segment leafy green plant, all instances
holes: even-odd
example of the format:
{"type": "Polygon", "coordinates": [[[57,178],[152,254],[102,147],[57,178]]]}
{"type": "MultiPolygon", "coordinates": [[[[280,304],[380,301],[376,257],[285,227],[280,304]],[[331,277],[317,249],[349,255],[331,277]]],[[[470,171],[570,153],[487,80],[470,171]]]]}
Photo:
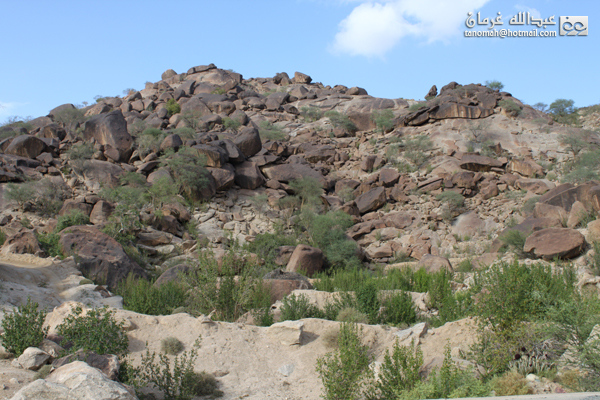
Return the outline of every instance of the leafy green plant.
{"type": "Polygon", "coordinates": [[[338,337],[338,349],[317,359],[317,363],[316,370],[323,383],[324,389],[323,398],[329,400],[350,400],[362,398],[362,394],[367,390],[372,373],[368,367],[371,360],[368,354],[368,347],[361,343],[362,328],[359,329],[357,325],[353,323],[342,323],[338,337]]]}
{"type": "Polygon", "coordinates": [[[49,375],[52,370],[53,366],[46,364],[48,365],[44,365],[34,374],[33,379],[34,381],[38,379],[44,379],[49,375]]]}
{"type": "Polygon", "coordinates": [[[501,81],[496,80],[493,80],[489,81],[489,80],[485,82],[485,86],[486,86],[491,89],[501,91],[504,87],[504,86],[501,81]]]}
{"type": "Polygon", "coordinates": [[[337,128],[341,128],[348,133],[353,134],[357,131],[356,125],[352,122],[348,116],[333,110],[325,112],[324,116],[329,119],[333,126],[337,128]]]}
{"type": "Polygon", "coordinates": [[[384,110],[374,110],[372,113],[371,118],[376,125],[378,132],[385,133],[391,131],[394,127],[394,115],[391,109],[386,109],[384,110]]]}
{"type": "Polygon", "coordinates": [[[313,106],[303,106],[300,110],[300,116],[303,117],[304,121],[307,122],[312,122],[317,121],[322,118],[323,114],[321,110],[317,107],[313,106]]]}
{"type": "Polygon", "coordinates": [[[174,309],[185,305],[188,299],[187,291],[185,287],[176,281],[171,281],[156,287],[152,282],[144,279],[138,279],[130,274],[127,278],[120,283],[115,292],[123,297],[123,304],[124,308],[141,314],[154,315],[170,315],[174,309]]]}
{"type": "Polygon", "coordinates": [[[2,327],[4,331],[0,338],[5,349],[19,357],[28,347],[38,347],[47,334],[49,328],[43,328],[46,315],[45,310],[38,310],[38,303],[32,301],[28,297],[27,303],[13,310],[12,314],[6,314],[2,322],[2,327]]]}
{"type": "Polygon", "coordinates": [[[415,307],[412,301],[412,297],[407,292],[400,291],[384,297],[384,298],[381,302],[383,309],[380,319],[382,323],[389,325],[410,324],[416,322],[416,314],[415,307]]]}
{"type": "Polygon", "coordinates": [[[63,125],[64,128],[70,131],[72,131],[77,128],[78,125],[85,122],[86,118],[84,115],[84,111],[76,108],[66,108],[56,113],[53,117],[53,120],[63,125]]]}
{"type": "Polygon", "coordinates": [[[54,232],[59,232],[68,227],[73,226],[82,225],[86,225],[90,223],[89,217],[80,210],[74,209],[67,214],[58,217],[58,222],[54,232]]]}
{"type": "Polygon", "coordinates": [[[286,139],[286,135],[280,127],[271,123],[271,122],[264,120],[259,125],[259,133],[260,137],[264,140],[277,141],[282,141],[286,139]]]}
{"type": "Polygon", "coordinates": [[[282,305],[280,308],[281,313],[280,316],[281,321],[289,320],[293,320],[293,321],[305,318],[319,318],[323,315],[316,306],[310,304],[309,299],[304,295],[297,296],[294,294],[286,296],[282,299],[282,305]]]}
{"type": "Polygon", "coordinates": [[[515,371],[508,371],[500,376],[494,377],[491,383],[491,386],[495,392],[496,396],[513,396],[530,394],[531,390],[528,386],[528,382],[522,375],[515,371]]]}
{"type": "Polygon", "coordinates": [[[36,232],[35,234],[40,246],[48,256],[52,257],[56,257],[65,258],[59,243],[60,239],[60,234],[53,232],[48,233],[40,232],[36,232]]]}
{"type": "Polygon", "coordinates": [[[386,349],[384,359],[380,367],[378,378],[374,385],[374,393],[378,398],[391,399],[399,398],[402,393],[409,391],[415,387],[421,380],[419,372],[423,362],[423,354],[421,349],[412,340],[410,346],[400,346],[396,340],[391,353],[386,349]]]}
{"type": "Polygon", "coordinates": [[[161,349],[163,353],[171,355],[175,355],[183,351],[184,347],[183,343],[178,339],[174,337],[170,336],[161,340],[161,349]]]}
{"type": "Polygon", "coordinates": [[[381,305],[378,296],[378,290],[376,286],[371,282],[367,282],[359,287],[355,293],[357,303],[358,311],[359,311],[367,315],[370,323],[375,325],[379,319],[379,309],[381,305]]]}
{"type": "Polygon", "coordinates": [[[169,117],[173,115],[177,114],[181,112],[181,106],[173,99],[169,99],[167,102],[166,107],[168,114],[169,117]]]}
{"type": "Polygon", "coordinates": [[[574,106],[574,101],[565,99],[557,99],[549,105],[548,111],[556,122],[567,125],[577,125],[579,122],[579,115],[576,108],[574,106]]]}
{"type": "Polygon", "coordinates": [[[433,146],[432,142],[427,136],[423,135],[418,135],[410,139],[407,139],[404,143],[405,152],[404,157],[408,159],[412,163],[417,166],[419,166],[425,162],[428,157],[423,153],[430,150],[433,146]]]}
{"type": "Polygon", "coordinates": [[[413,112],[418,110],[422,108],[427,106],[427,104],[425,103],[414,103],[416,104],[412,104],[408,109],[408,111],[413,112]]]}
{"type": "Polygon", "coordinates": [[[173,173],[176,182],[179,187],[179,191],[192,201],[202,200],[202,191],[208,182],[208,172],[205,167],[206,163],[206,158],[198,153],[196,150],[188,147],[181,147],[177,153],[168,152],[161,158],[162,162],[161,165],[169,167],[173,173]]]}
{"type": "Polygon", "coordinates": [[[227,117],[223,119],[223,125],[226,129],[231,131],[235,133],[237,133],[237,132],[241,125],[241,122],[237,120],[227,117]]]}
{"type": "Polygon", "coordinates": [[[89,309],[84,312],[80,306],[71,308],[71,312],[57,328],[57,333],[63,337],[66,342],[72,342],[71,352],[74,352],[80,349],[87,351],[92,351],[98,354],[112,354],[121,355],[127,352],[129,340],[124,330],[124,322],[115,320],[115,311],[107,308],[89,309]]]}
{"type": "Polygon", "coordinates": [[[301,200],[301,208],[305,205],[309,205],[313,207],[317,205],[320,201],[320,196],[323,192],[321,183],[317,179],[313,177],[308,176],[303,178],[293,180],[289,182],[289,186],[296,194],[301,200]]]}
{"type": "Polygon", "coordinates": [[[4,190],[4,196],[7,201],[15,201],[22,210],[26,203],[30,201],[34,198],[35,194],[35,189],[32,182],[26,182],[18,184],[10,182],[5,185],[4,190]]]}
{"type": "Polygon", "coordinates": [[[516,104],[513,100],[507,99],[503,99],[498,102],[498,105],[505,110],[507,114],[513,117],[517,117],[522,111],[521,107],[516,104]]]}
{"type": "Polygon", "coordinates": [[[354,308],[350,307],[347,307],[340,310],[336,318],[336,320],[340,322],[353,323],[358,323],[369,324],[369,318],[366,314],[361,312],[354,308]]]}
{"type": "Polygon", "coordinates": [[[501,235],[500,234],[499,239],[503,242],[506,247],[517,254],[523,254],[523,250],[526,240],[529,235],[518,230],[514,229],[509,229],[501,235]]]}

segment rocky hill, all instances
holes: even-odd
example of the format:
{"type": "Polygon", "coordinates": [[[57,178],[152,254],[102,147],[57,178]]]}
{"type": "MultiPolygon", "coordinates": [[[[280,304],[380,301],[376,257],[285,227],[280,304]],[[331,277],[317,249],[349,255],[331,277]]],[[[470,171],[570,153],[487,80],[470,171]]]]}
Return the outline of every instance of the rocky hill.
{"type": "MultiPolygon", "coordinates": [[[[93,106],[59,105],[45,116],[0,127],[0,178],[3,195],[0,223],[5,241],[1,248],[2,307],[7,314],[30,298],[45,307],[58,307],[45,318],[52,335],[75,301],[92,308],[107,305],[118,309],[117,317],[127,322],[132,365],[139,365],[145,349],[159,350],[161,340],[174,335],[190,349],[199,333],[203,338],[195,368],[215,374],[225,398],[263,398],[318,399],[323,387],[315,370],[316,360],[334,347],[324,339],[340,325],[327,315],[328,292],[361,291],[360,281],[390,282],[398,274],[409,277],[405,285],[381,286],[382,306],[364,325],[363,336],[378,363],[398,339],[407,346],[414,338],[424,351],[424,375],[441,364],[447,339],[455,361],[473,365],[483,375],[486,368],[466,356],[479,335],[472,311],[462,310],[451,317],[431,285],[417,286],[418,276],[444,277],[452,300],[479,287],[479,273],[494,265],[508,265],[517,257],[524,266],[543,265],[554,271],[573,270],[573,290],[596,293],[600,263],[596,255],[600,226],[595,219],[600,208],[600,185],[594,151],[600,143],[597,112],[592,108],[582,111],[578,122],[566,125],[559,115],[540,112],[509,94],[477,84],[450,83],[438,90],[433,85],[423,101],[374,98],[364,88],[315,84],[309,75],[280,73],[271,78],[249,78],[211,64],[191,68],[184,74],[167,69],[157,83],[147,82],[143,91],[130,89],[124,97],[99,97],[93,106]],[[238,283],[255,278],[269,292],[262,304],[239,301],[232,315],[192,293],[219,297],[206,286],[188,286],[186,301],[172,307],[173,315],[146,316],[127,298],[127,277],[156,281],[152,287],[181,282],[184,274],[210,266],[217,286],[224,287],[229,273],[238,283]],[[266,314],[280,320],[292,292],[325,312],[313,318],[282,322],[266,327],[255,308],[272,308],[266,314]],[[385,288],[407,291],[415,316],[405,320],[385,319],[385,288]],[[343,270],[356,281],[341,288],[343,270]]],[[[41,398],[53,390],[74,391],[73,376],[86,373],[87,364],[57,368],[46,380],[24,387],[34,375],[4,363],[9,395],[24,386],[15,399],[41,398]]],[[[563,380],[532,377],[528,386],[533,393],[569,390],[563,380]]],[[[113,398],[134,398],[117,384],[113,398]]],[[[97,376],[98,387],[109,390],[105,375],[97,376]]]]}

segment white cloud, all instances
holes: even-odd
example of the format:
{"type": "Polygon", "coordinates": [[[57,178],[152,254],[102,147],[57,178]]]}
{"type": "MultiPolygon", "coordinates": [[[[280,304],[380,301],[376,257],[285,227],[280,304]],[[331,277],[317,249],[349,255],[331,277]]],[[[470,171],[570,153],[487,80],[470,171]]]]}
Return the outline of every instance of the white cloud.
{"type": "Polygon", "coordinates": [[[525,11],[530,13],[532,17],[537,18],[541,18],[541,14],[537,9],[522,5],[518,4],[514,7],[519,11],[525,11]]]}
{"type": "Polygon", "coordinates": [[[428,43],[439,41],[447,42],[451,38],[460,33],[469,12],[482,7],[490,0],[456,0],[451,2],[442,0],[423,0],[419,1],[403,0],[393,0],[380,3],[364,2],[353,9],[349,16],[344,19],[339,25],[339,30],[335,37],[331,50],[336,53],[341,53],[371,57],[375,56],[381,57],[390,50],[404,37],[410,35],[423,38],[428,43]]]}
{"type": "Polygon", "coordinates": [[[27,105],[27,103],[2,102],[0,100],[0,124],[10,116],[14,116],[16,114],[15,110],[22,106],[27,105]]]}

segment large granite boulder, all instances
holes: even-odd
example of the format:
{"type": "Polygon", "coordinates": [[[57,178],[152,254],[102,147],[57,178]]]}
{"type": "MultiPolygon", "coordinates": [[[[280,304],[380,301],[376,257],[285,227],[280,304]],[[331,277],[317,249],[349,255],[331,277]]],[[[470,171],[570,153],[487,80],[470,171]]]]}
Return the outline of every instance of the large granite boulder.
{"type": "Polygon", "coordinates": [[[104,155],[116,162],[127,162],[133,151],[133,140],[127,130],[127,123],[120,109],[107,113],[94,116],[85,123],[83,135],[86,140],[93,138],[105,148],[104,155]]]}
{"type": "Polygon", "coordinates": [[[535,232],[527,238],[524,246],[523,251],[534,254],[537,258],[542,258],[546,260],[551,260],[555,258],[568,259],[576,257],[580,255],[585,245],[585,238],[581,233],[576,230],[567,228],[547,228],[535,232]]]}

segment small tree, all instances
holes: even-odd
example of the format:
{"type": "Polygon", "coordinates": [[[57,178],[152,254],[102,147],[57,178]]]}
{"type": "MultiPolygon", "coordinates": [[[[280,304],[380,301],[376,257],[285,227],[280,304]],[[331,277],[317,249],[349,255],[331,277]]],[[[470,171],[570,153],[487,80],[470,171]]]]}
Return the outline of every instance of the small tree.
{"type": "Polygon", "coordinates": [[[488,88],[501,91],[504,87],[503,83],[497,80],[493,80],[489,81],[486,81],[485,84],[488,88]]]}
{"type": "Polygon", "coordinates": [[[570,125],[574,125],[578,123],[579,117],[577,110],[574,106],[574,101],[565,99],[558,99],[550,104],[548,111],[552,116],[555,121],[563,124],[570,125]]]}
{"type": "Polygon", "coordinates": [[[378,132],[385,133],[391,131],[394,127],[394,115],[391,109],[386,109],[384,110],[374,110],[372,113],[371,118],[376,125],[378,132]]]}
{"type": "Polygon", "coordinates": [[[173,115],[177,114],[181,112],[181,106],[173,99],[169,99],[166,106],[168,114],[169,117],[173,115]]]}
{"type": "Polygon", "coordinates": [[[16,202],[22,210],[26,202],[32,201],[35,195],[35,188],[31,182],[26,182],[19,184],[13,183],[11,182],[6,184],[5,191],[4,195],[6,200],[16,202]]]}
{"type": "Polygon", "coordinates": [[[547,108],[548,110],[548,106],[546,103],[540,102],[536,102],[532,107],[537,110],[541,112],[546,112],[547,108]]]}

